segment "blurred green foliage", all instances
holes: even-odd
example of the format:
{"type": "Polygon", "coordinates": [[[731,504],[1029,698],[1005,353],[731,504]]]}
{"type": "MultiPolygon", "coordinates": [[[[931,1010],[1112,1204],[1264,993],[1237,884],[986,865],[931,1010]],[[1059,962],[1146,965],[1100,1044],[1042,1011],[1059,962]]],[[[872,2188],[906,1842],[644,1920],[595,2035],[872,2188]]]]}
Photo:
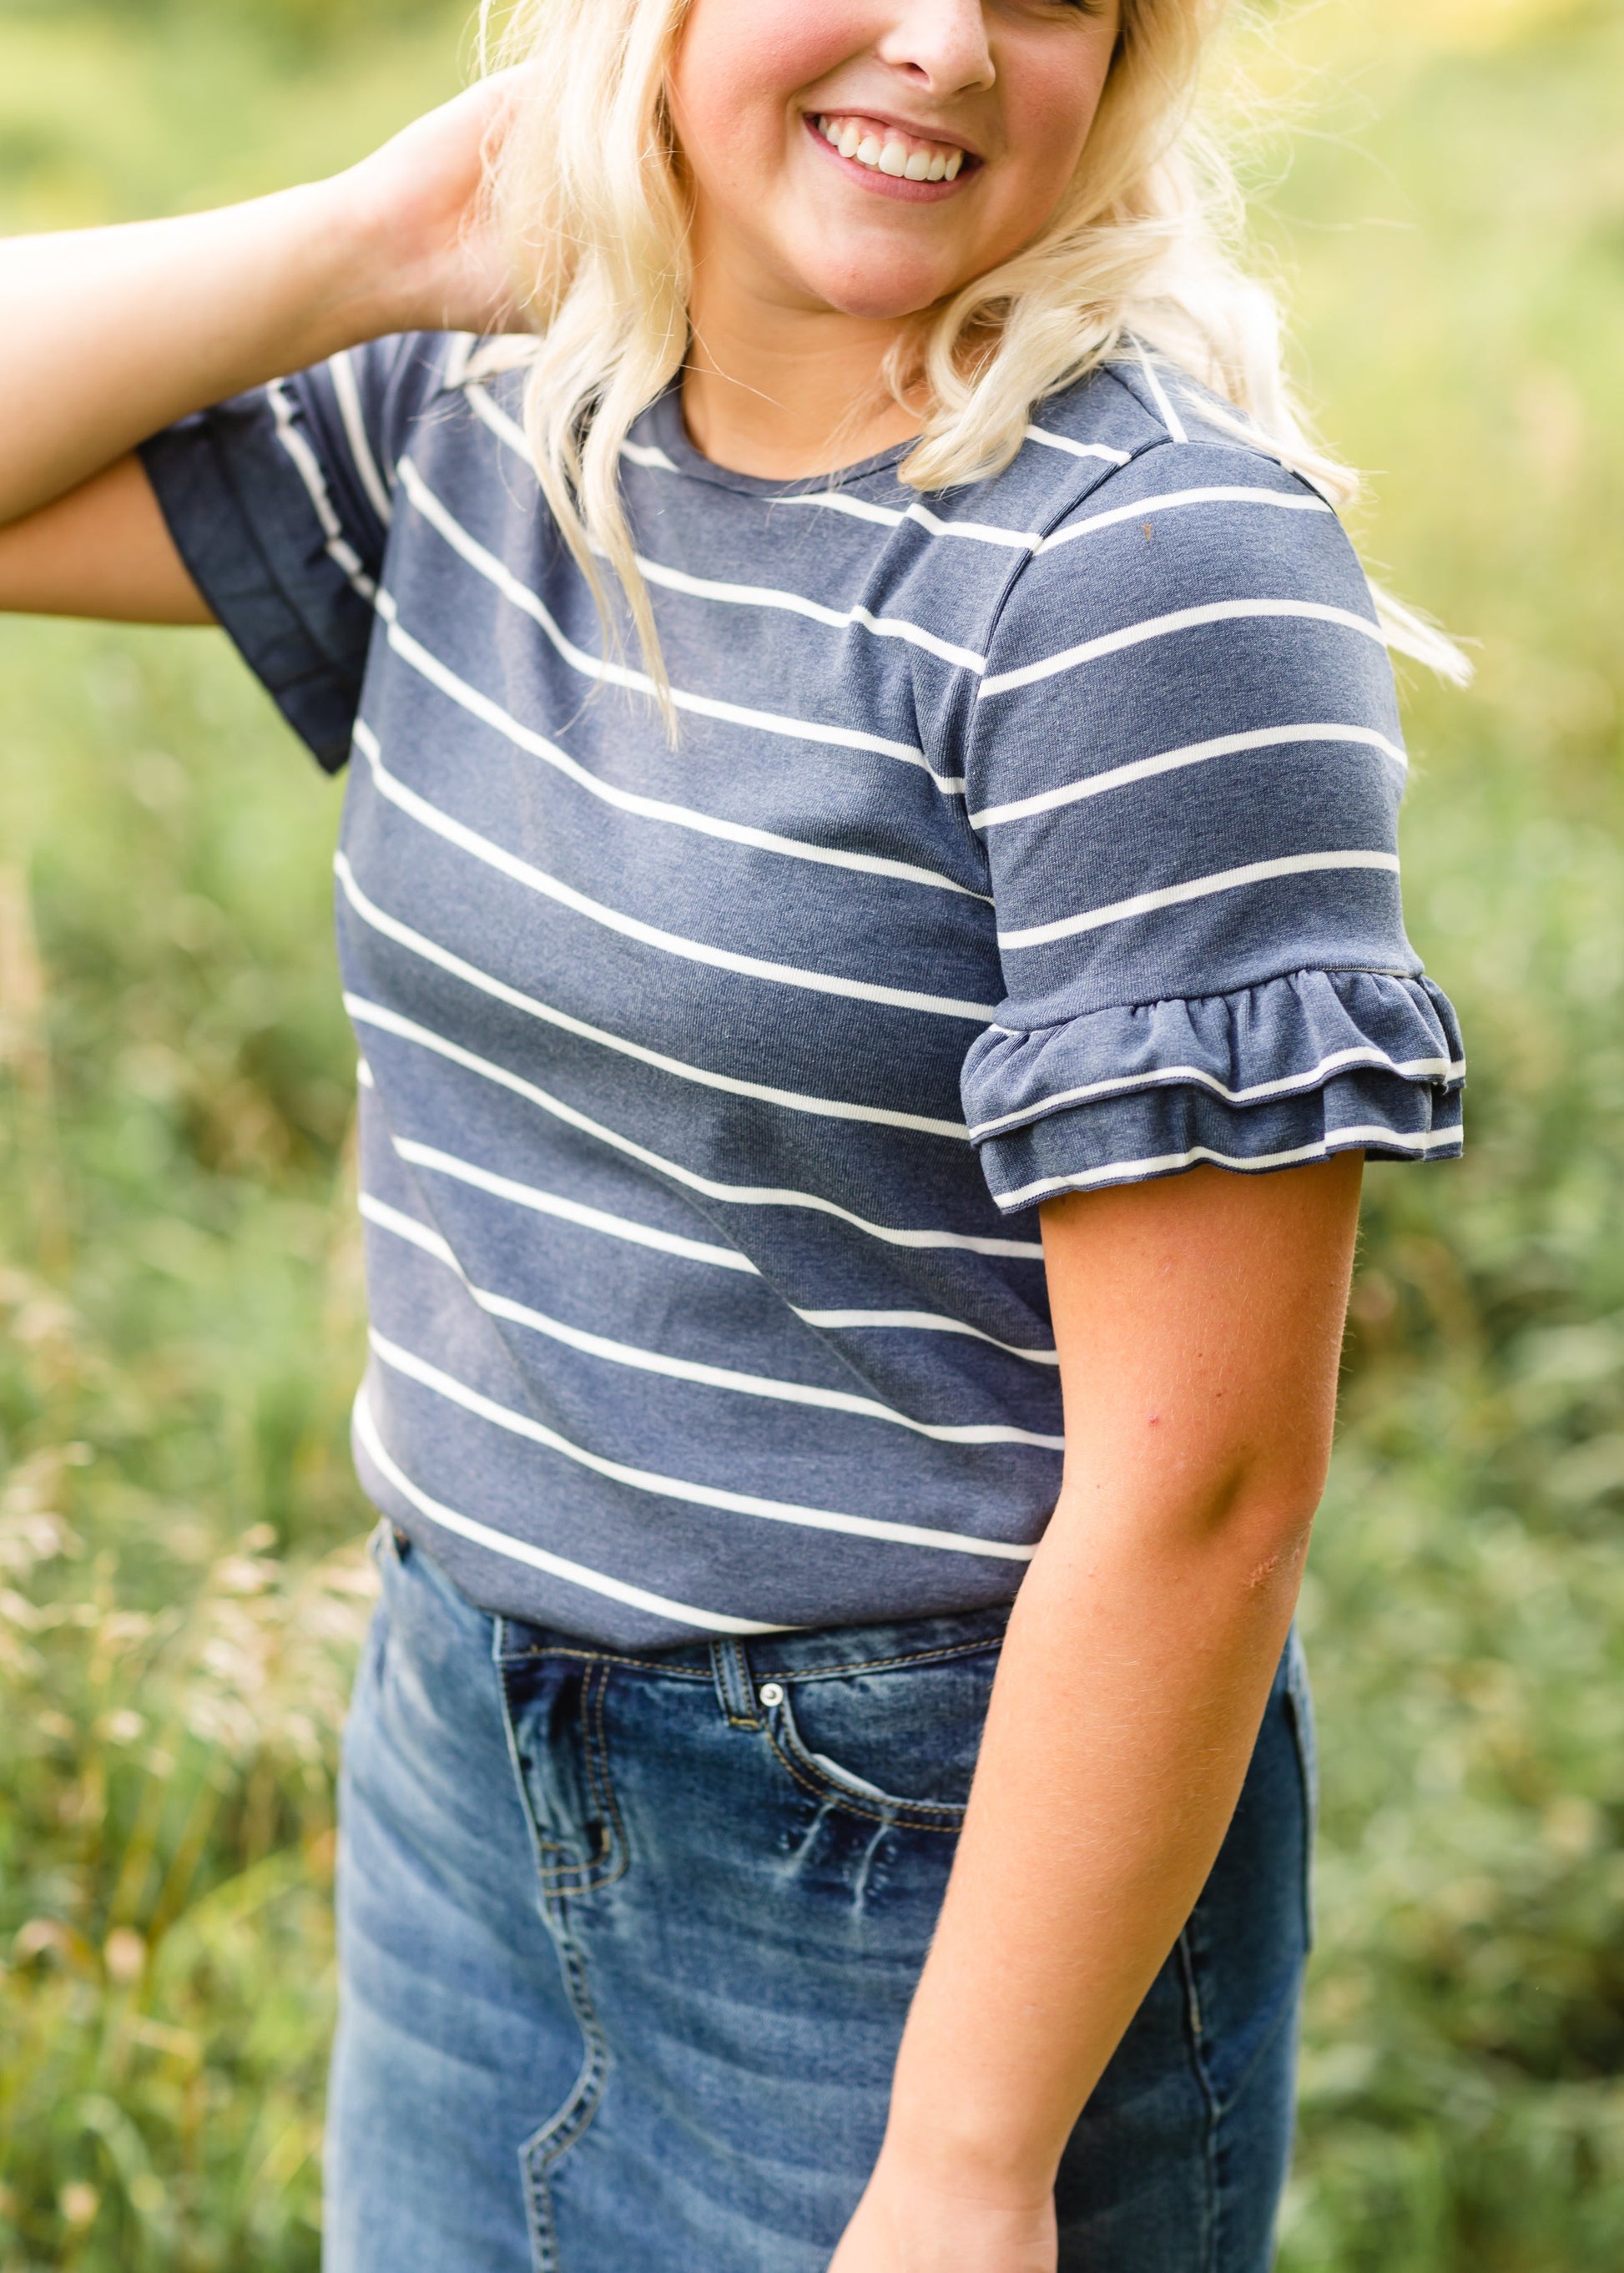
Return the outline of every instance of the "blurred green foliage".
{"type": "MultiPolygon", "coordinates": [[[[1357,526],[1380,574],[1479,644],[1476,689],[1408,688],[1416,771],[1404,836],[1412,934],[1462,1009],[1472,1057],[1469,1159],[1458,1168],[1372,1171],[1339,1450],[1304,1604],[1321,1704],[1325,1812],[1298,2164],[1287,2208],[1283,2273],[1611,2273],[1624,2259],[1624,861],[1618,650],[1624,456],[1615,396],[1624,358],[1624,13],[1610,0],[1330,0],[1300,15],[1269,11],[1261,67],[1306,119],[1288,171],[1264,142],[1260,232],[1297,304],[1306,372],[1334,443],[1377,473],[1357,526]]],[[[335,801],[214,638],[13,622],[0,628],[0,2273],[306,2273],[316,2262],[335,1735],[367,1593],[343,1425],[361,1343],[356,1243],[344,1199],[353,1056],[337,1006],[327,929],[335,801]]],[[[177,208],[341,163],[455,83],[462,19],[426,0],[0,0],[0,212],[19,228],[177,208]]]]}

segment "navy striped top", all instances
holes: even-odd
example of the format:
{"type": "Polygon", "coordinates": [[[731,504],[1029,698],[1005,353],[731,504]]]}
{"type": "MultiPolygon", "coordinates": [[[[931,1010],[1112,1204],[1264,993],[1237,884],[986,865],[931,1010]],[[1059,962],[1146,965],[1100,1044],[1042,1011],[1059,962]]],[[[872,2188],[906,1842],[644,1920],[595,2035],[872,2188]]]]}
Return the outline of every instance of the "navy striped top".
{"type": "Polygon", "coordinates": [[[924,500],[897,480],[898,449],[825,480],[774,483],[718,468],[688,442],[675,392],[650,407],[624,447],[624,491],[682,724],[673,748],[633,656],[607,655],[588,592],[541,500],[518,426],[519,376],[481,377],[468,339],[420,334],[379,343],[186,420],[147,446],[145,460],[184,557],[229,634],[324,765],[350,767],[335,890],[343,983],[362,1051],[361,1151],[372,1353],[354,1417],[359,1473],[380,1509],[432,1549],[476,1602],[619,1647],[964,1609],[1011,1597],[1056,1497],[1064,1438],[1036,1209],[1046,1196],[1218,1164],[1268,1170],[1353,1147],[1396,1159],[1457,1152],[1462,1052],[1450,1006],[1423,977],[1402,924],[1395,829],[1405,769],[1390,671],[1365,581],[1335,515],[1307,485],[1207,416],[1212,404],[1170,367],[1124,359],[1041,404],[1019,457],[998,476],[924,500]]]}

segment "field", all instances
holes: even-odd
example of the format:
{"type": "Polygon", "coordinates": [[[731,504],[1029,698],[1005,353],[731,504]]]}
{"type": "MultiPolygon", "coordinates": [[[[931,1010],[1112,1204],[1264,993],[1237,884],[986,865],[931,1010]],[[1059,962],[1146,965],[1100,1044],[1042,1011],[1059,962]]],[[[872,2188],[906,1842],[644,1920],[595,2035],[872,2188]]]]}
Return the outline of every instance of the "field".
{"type": "MultiPolygon", "coordinates": [[[[1476,643],[1477,686],[1464,696],[1409,674],[1408,907],[1415,941],[1462,1011],[1473,1066],[1464,1165],[1372,1171],[1337,1456],[1304,1608],[1320,1702],[1324,1811],[1300,2153],[1287,2209],[1283,2273],[1613,2273],[1624,2255],[1624,821],[1620,809],[1624,306],[1624,7],[1601,0],[1326,0],[1261,25],[1255,67],[1295,126],[1255,140],[1260,245],[1296,304],[1301,366],[1335,445],[1373,473],[1356,528],[1383,578],[1476,643]]],[[[0,646],[0,2273],[306,2273],[317,2264],[320,2106],[333,1975],[328,1917],[335,1736],[367,1600],[364,1509],[343,1440],[362,1330],[347,1151],[354,1077],[327,935],[336,801],[215,636],[10,622],[0,646]]],[[[396,1],[0,0],[0,226],[51,227],[218,200],[342,161],[457,81],[457,17],[396,1]]]]}

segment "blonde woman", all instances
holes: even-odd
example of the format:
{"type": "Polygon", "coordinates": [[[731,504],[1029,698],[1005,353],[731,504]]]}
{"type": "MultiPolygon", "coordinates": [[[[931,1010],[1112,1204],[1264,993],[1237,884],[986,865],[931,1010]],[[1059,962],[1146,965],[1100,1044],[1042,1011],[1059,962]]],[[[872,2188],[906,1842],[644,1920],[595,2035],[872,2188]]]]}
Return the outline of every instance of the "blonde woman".
{"type": "Polygon", "coordinates": [[[349,768],[335,897],[357,1038],[372,1352],[354,1422],[384,1587],[347,1743],[340,1899],[343,1997],[329,2113],[328,2273],[1259,2273],[1287,2158],[1312,1782],[1307,1699],[1289,1623],[1327,1454],[1363,1157],[1439,1159],[1459,1149],[1459,1039],[1403,934],[1394,845],[1403,763],[1385,640],[1429,641],[1372,600],[1282,388],[1266,305],[1224,260],[1197,192],[1188,97],[1220,7],[1192,0],[535,0],[511,29],[516,64],[342,176],[229,212],[6,249],[0,599],[14,608],[223,625],[324,765],[349,768]]]}

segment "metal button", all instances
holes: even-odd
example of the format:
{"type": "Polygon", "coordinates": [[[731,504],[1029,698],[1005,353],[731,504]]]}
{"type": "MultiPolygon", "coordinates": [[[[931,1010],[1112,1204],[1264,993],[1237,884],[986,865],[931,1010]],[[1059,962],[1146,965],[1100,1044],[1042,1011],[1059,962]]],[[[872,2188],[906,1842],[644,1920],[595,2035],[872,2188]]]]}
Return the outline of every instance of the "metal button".
{"type": "Polygon", "coordinates": [[[776,1682],[767,1682],[758,1691],[759,1700],[762,1705],[770,1708],[783,1705],[785,1693],[782,1685],[776,1682]]]}

